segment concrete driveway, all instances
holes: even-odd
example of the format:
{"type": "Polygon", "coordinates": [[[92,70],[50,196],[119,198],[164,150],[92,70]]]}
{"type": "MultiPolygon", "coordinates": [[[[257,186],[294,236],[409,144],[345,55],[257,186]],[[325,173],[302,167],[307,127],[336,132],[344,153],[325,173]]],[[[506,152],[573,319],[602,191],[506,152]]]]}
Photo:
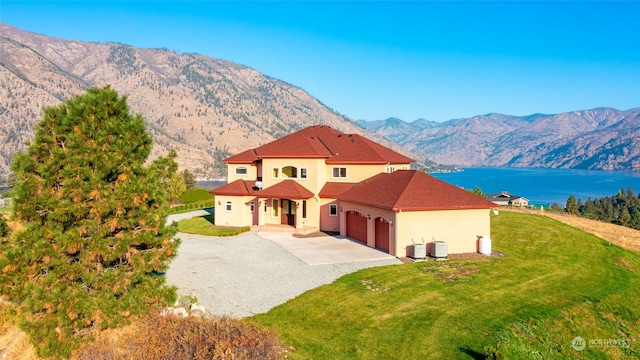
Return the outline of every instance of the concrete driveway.
{"type": "MultiPolygon", "coordinates": [[[[296,238],[288,233],[249,232],[231,237],[215,237],[177,233],[182,243],[166,274],[167,284],[176,286],[180,295],[193,295],[213,314],[222,316],[245,317],[265,312],[307,291],[322,285],[331,283],[342,276],[365,268],[397,264],[401,264],[400,259],[343,238],[326,237],[312,238],[296,238]]],[[[173,217],[169,221],[204,215],[198,211],[173,217]]]]}
{"type": "Polygon", "coordinates": [[[261,237],[272,241],[302,261],[309,265],[321,265],[376,260],[386,260],[397,259],[393,256],[343,237],[326,236],[306,238],[298,238],[294,237],[290,234],[273,232],[258,232],[257,234],[261,237]]]}

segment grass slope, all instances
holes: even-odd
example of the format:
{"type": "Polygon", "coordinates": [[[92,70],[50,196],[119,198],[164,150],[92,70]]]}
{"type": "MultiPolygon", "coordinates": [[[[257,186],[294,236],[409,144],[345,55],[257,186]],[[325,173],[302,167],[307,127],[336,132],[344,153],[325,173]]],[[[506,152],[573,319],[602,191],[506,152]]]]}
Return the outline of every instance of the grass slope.
{"type": "Polygon", "coordinates": [[[597,237],[549,218],[519,213],[502,212],[497,216],[492,216],[492,232],[493,248],[508,255],[503,257],[437,262],[424,262],[367,269],[342,277],[334,283],[314,289],[266,313],[255,316],[254,320],[275,328],[283,340],[296,349],[289,357],[296,359],[481,359],[488,355],[515,359],[524,358],[557,359],[640,358],[640,296],[640,255],[613,245],[597,237]],[[577,352],[571,345],[573,339],[579,336],[586,340],[586,349],[577,352]]]}
{"type": "Polygon", "coordinates": [[[183,220],[178,223],[178,228],[179,232],[209,236],[234,236],[250,230],[249,227],[228,227],[216,226],[214,225],[213,214],[209,215],[183,220]]]}

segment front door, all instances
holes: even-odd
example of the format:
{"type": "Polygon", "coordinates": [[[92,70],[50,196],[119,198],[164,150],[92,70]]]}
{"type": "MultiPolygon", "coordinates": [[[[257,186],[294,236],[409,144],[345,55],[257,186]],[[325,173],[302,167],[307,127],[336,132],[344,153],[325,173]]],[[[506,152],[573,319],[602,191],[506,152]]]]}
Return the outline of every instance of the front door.
{"type": "Polygon", "coordinates": [[[282,199],[281,203],[282,208],[281,215],[281,224],[295,226],[295,202],[287,199],[282,199]]]}

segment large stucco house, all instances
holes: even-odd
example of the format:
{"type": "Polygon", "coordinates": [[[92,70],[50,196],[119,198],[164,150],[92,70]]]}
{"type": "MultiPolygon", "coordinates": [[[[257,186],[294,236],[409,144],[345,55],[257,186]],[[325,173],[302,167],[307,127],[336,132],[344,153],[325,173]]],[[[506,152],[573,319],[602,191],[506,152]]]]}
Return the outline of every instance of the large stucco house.
{"type": "Polygon", "coordinates": [[[478,237],[489,234],[490,226],[489,211],[495,204],[420,171],[410,170],[412,159],[357,134],[345,134],[327,126],[315,125],[301,130],[256,148],[247,150],[224,160],[228,167],[228,183],[213,191],[216,195],[215,224],[221,226],[264,226],[278,224],[309,231],[317,230],[338,232],[342,235],[398,257],[406,256],[413,243],[446,241],[449,253],[477,252],[478,237]]]}

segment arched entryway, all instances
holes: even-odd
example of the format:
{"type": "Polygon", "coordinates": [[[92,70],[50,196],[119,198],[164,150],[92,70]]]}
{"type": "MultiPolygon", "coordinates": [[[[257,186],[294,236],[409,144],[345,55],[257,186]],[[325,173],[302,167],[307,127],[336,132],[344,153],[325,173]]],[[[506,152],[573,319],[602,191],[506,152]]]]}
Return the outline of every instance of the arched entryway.
{"type": "Polygon", "coordinates": [[[356,211],[347,211],[346,218],[346,233],[347,237],[351,238],[357,241],[362,243],[367,244],[367,217],[364,215],[356,211]]]}
{"type": "Polygon", "coordinates": [[[390,225],[388,221],[381,217],[375,218],[375,248],[383,251],[389,254],[390,248],[390,225]]]}

